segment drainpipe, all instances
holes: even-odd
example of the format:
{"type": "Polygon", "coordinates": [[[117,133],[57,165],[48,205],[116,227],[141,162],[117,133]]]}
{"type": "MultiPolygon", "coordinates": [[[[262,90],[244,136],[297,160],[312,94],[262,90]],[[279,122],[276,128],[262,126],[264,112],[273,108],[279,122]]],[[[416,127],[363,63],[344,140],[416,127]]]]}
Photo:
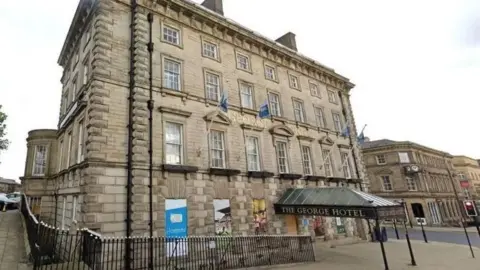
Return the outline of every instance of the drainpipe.
{"type": "Polygon", "coordinates": [[[154,107],[153,92],[153,51],[154,45],[152,41],[152,32],[153,14],[149,13],[147,17],[149,25],[149,41],[148,45],[149,59],[149,99],[148,103],[149,117],[149,151],[148,149],[149,157],[149,224],[150,228],[149,235],[150,235],[149,242],[149,269],[153,269],[153,111],[154,107]]]}
{"type": "Polygon", "coordinates": [[[132,171],[133,155],[133,108],[134,98],[135,76],[135,57],[136,55],[134,46],[135,40],[135,16],[137,4],[136,0],[131,0],[131,5],[130,40],[130,67],[129,76],[128,119],[128,129],[127,164],[127,204],[126,221],[125,258],[125,270],[131,270],[131,243],[132,223],[132,203],[133,175],[132,171]]]}

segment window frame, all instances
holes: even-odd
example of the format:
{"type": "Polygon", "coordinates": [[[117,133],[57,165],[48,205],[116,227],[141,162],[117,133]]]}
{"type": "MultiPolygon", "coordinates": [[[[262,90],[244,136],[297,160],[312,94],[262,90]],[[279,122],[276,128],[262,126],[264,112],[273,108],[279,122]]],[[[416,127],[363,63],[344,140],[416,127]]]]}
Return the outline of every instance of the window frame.
{"type": "Polygon", "coordinates": [[[236,67],[237,69],[249,72],[250,74],[252,70],[251,68],[251,65],[250,56],[244,53],[237,51],[235,51],[236,67]],[[240,66],[239,56],[242,57],[244,57],[246,60],[247,67],[246,69],[240,66]]]}
{"type": "Polygon", "coordinates": [[[387,160],[385,154],[377,154],[379,155],[375,155],[375,157],[377,165],[383,165],[387,164],[387,160]],[[380,162],[380,159],[383,159],[384,162],[380,162]],[[379,158],[380,157],[382,158],[379,158]]]}
{"type": "Polygon", "coordinates": [[[322,149],[323,168],[325,175],[325,177],[333,177],[335,176],[334,172],[334,168],[333,164],[332,155],[331,149],[322,149]],[[327,168],[328,168],[328,172],[330,172],[331,173],[327,174],[327,168]],[[328,158],[328,163],[327,160],[327,156],[328,158]],[[328,167],[327,166],[328,164],[328,167]]]}
{"type": "Polygon", "coordinates": [[[63,203],[62,210],[61,225],[61,229],[64,230],[65,230],[65,216],[66,210],[67,196],[62,196],[63,200],[62,199],[63,203]]]}
{"type": "Polygon", "coordinates": [[[416,182],[414,178],[409,176],[406,176],[405,179],[407,187],[407,190],[410,191],[418,191],[417,183],[416,182]],[[410,188],[411,186],[412,184],[414,188],[412,189],[410,188]]]}
{"type": "Polygon", "coordinates": [[[77,221],[76,218],[77,205],[78,201],[78,196],[76,195],[73,196],[72,205],[72,212],[71,216],[72,222],[76,222],[77,221]]]}
{"type": "Polygon", "coordinates": [[[290,73],[288,74],[289,78],[289,82],[290,88],[297,90],[301,90],[300,79],[300,77],[296,75],[290,73]],[[297,84],[295,85],[294,86],[294,81],[297,84]]]}
{"type": "Polygon", "coordinates": [[[255,95],[254,84],[241,80],[238,81],[240,104],[242,108],[244,108],[254,110],[256,109],[255,95]],[[246,107],[244,103],[243,102],[243,97],[244,95],[242,90],[244,89],[241,87],[245,85],[248,86],[251,92],[250,91],[251,105],[251,109],[250,107],[246,107]]]}
{"type": "Polygon", "coordinates": [[[204,39],[202,36],[201,48],[203,57],[211,59],[216,61],[220,61],[220,51],[219,44],[208,39],[204,39]],[[206,48],[205,45],[212,45],[214,49],[214,56],[211,56],[206,53],[205,48],[206,48]]]}
{"type": "Polygon", "coordinates": [[[184,70],[184,64],[183,60],[173,57],[167,55],[163,55],[162,58],[162,88],[165,89],[172,91],[179,92],[183,92],[184,90],[184,84],[183,80],[184,70]],[[166,84],[166,74],[165,70],[167,62],[169,62],[174,63],[179,65],[178,84],[178,89],[173,88],[169,87],[170,86],[166,84]]]}
{"type": "Polygon", "coordinates": [[[264,73],[265,79],[270,81],[277,82],[278,82],[277,68],[273,65],[266,63],[264,63],[264,73]],[[267,75],[267,69],[271,69],[272,70],[272,74],[273,78],[269,78],[267,75]]]}
{"type": "Polygon", "coordinates": [[[320,98],[322,97],[320,91],[320,89],[317,83],[311,82],[309,82],[309,85],[310,95],[314,97],[320,98]],[[312,90],[312,86],[314,86],[316,90],[316,94],[314,94],[312,90]]]}
{"type": "Polygon", "coordinates": [[[48,146],[45,144],[41,144],[39,145],[35,145],[34,150],[33,161],[32,172],[32,176],[45,176],[47,171],[47,167],[48,159],[47,154],[48,156],[48,146]],[[39,151],[37,150],[41,147],[43,147],[45,151],[44,154],[43,161],[43,165],[39,167],[42,168],[43,166],[43,172],[39,173],[36,173],[37,163],[37,154],[39,151]]]}
{"type": "Polygon", "coordinates": [[[398,152],[399,163],[404,164],[412,163],[411,162],[411,160],[408,152],[398,152]],[[407,161],[406,162],[402,161],[402,156],[405,157],[406,157],[407,161]]]}
{"type": "Polygon", "coordinates": [[[327,94],[329,102],[333,104],[338,104],[338,99],[337,94],[336,92],[331,90],[327,90],[327,94]]]}
{"type": "Polygon", "coordinates": [[[313,163],[312,150],[311,146],[303,144],[300,144],[300,149],[302,161],[302,167],[304,176],[305,175],[314,175],[313,167],[313,163]],[[308,160],[305,159],[306,156],[308,156],[308,160]],[[306,152],[305,153],[305,148],[308,151],[306,152]],[[307,172],[307,168],[308,170],[310,172],[307,172]],[[305,163],[308,162],[308,164],[305,163]]]}
{"type": "Polygon", "coordinates": [[[183,42],[182,31],[181,27],[172,25],[173,24],[162,22],[160,31],[161,33],[161,41],[168,44],[179,47],[183,47],[183,42]],[[172,42],[165,38],[165,30],[170,30],[173,32],[177,32],[177,42],[172,42]]]}
{"type": "Polygon", "coordinates": [[[204,88],[205,100],[210,101],[216,102],[220,102],[223,86],[223,78],[221,73],[210,69],[204,68],[204,88]],[[207,80],[209,76],[216,76],[218,79],[218,84],[217,95],[216,100],[209,97],[209,92],[207,87],[209,84],[207,80]]]}
{"type": "Polygon", "coordinates": [[[58,172],[62,171],[63,169],[63,158],[64,142],[64,138],[61,138],[61,140],[59,140],[59,149],[57,150],[59,154],[58,157],[58,172]]]}
{"type": "Polygon", "coordinates": [[[209,147],[209,167],[212,168],[224,169],[228,167],[227,164],[227,149],[226,144],[227,146],[226,139],[226,131],[217,129],[211,129],[208,135],[209,147]],[[213,139],[213,133],[217,133],[221,135],[222,149],[214,149],[213,146],[214,146],[213,139]],[[215,150],[216,151],[220,151],[222,160],[223,166],[214,166],[214,156],[213,151],[215,150]]]}
{"type": "Polygon", "coordinates": [[[78,133],[77,152],[77,160],[76,158],[77,163],[80,163],[84,161],[85,159],[85,153],[84,151],[86,146],[85,145],[85,123],[84,118],[83,118],[78,121],[78,133]]]}
{"type": "Polygon", "coordinates": [[[66,168],[64,169],[68,169],[70,167],[71,159],[72,148],[73,142],[73,137],[72,130],[71,130],[67,132],[67,151],[66,160],[67,158],[66,164],[66,168]]]}
{"type": "Polygon", "coordinates": [[[289,147],[288,140],[278,139],[276,139],[275,142],[275,150],[277,167],[277,171],[281,174],[286,174],[290,173],[289,155],[288,152],[289,147]],[[279,152],[280,154],[279,144],[284,146],[285,147],[284,150],[285,155],[284,157],[280,157],[279,152]],[[285,171],[283,171],[282,172],[280,163],[280,158],[284,159],[285,163],[285,171]]]}
{"type": "Polygon", "coordinates": [[[314,113],[317,126],[321,128],[326,128],[326,124],[325,113],[324,108],[319,106],[313,105],[314,109],[314,113]],[[319,121],[317,111],[320,111],[321,113],[321,123],[319,123],[319,121]]]}
{"type": "Polygon", "coordinates": [[[164,146],[163,162],[164,164],[173,165],[184,165],[185,163],[185,153],[186,155],[185,146],[185,125],[183,122],[175,121],[172,119],[165,119],[163,123],[163,128],[164,132],[163,139],[163,148],[164,146]],[[169,124],[175,125],[179,127],[180,137],[180,144],[175,146],[180,147],[179,153],[180,155],[179,159],[180,163],[176,164],[168,162],[168,149],[167,145],[173,145],[173,143],[169,143],[167,140],[167,128],[169,124]]]}
{"type": "Polygon", "coordinates": [[[332,118],[334,127],[334,131],[338,132],[342,132],[343,126],[343,124],[341,114],[335,111],[332,111],[332,118]],[[335,116],[338,116],[338,123],[335,119],[335,116]],[[338,124],[340,126],[337,126],[337,122],[338,124]]]}
{"type": "Polygon", "coordinates": [[[89,61],[89,56],[86,56],[83,62],[83,67],[82,74],[83,78],[82,82],[82,86],[87,84],[89,79],[90,70],[89,61]]]}
{"type": "Polygon", "coordinates": [[[75,102],[77,94],[78,94],[77,88],[78,80],[78,74],[76,75],[75,76],[72,81],[72,90],[70,94],[71,94],[71,101],[69,105],[74,102],[75,102]]]}
{"type": "Polygon", "coordinates": [[[384,175],[380,176],[380,177],[382,181],[381,184],[382,182],[382,190],[388,192],[394,191],[393,190],[393,184],[391,179],[389,175],[384,175]],[[386,187],[386,183],[385,179],[388,179],[388,184],[390,187],[390,189],[387,189],[386,187]]]}
{"type": "Polygon", "coordinates": [[[249,135],[251,134],[247,134],[245,135],[246,147],[246,151],[247,171],[260,171],[262,170],[260,145],[260,140],[259,136],[249,135]],[[250,168],[250,161],[249,157],[255,154],[253,154],[249,153],[248,148],[249,150],[249,143],[250,143],[249,139],[252,138],[256,140],[256,146],[255,144],[256,152],[256,153],[255,161],[257,164],[258,169],[256,170],[252,170],[252,168],[250,168]]]}
{"type": "Polygon", "coordinates": [[[281,100],[281,94],[275,91],[267,90],[267,96],[269,107],[270,112],[271,116],[280,117],[282,117],[283,113],[282,103],[281,100]],[[278,111],[278,114],[275,114],[273,108],[272,109],[272,104],[270,99],[270,95],[273,95],[277,97],[278,98],[278,102],[277,103],[278,107],[275,108],[275,111],[278,111]]]}
{"type": "Polygon", "coordinates": [[[343,174],[346,179],[352,179],[353,174],[350,157],[350,153],[348,152],[341,152],[340,155],[341,156],[342,168],[343,174]]]}
{"type": "Polygon", "coordinates": [[[306,123],[307,121],[307,119],[305,111],[305,106],[303,100],[301,100],[297,98],[292,98],[292,110],[294,114],[294,118],[296,122],[302,123],[306,123]],[[297,104],[299,104],[301,108],[300,107],[301,118],[300,116],[301,120],[297,119],[297,113],[296,113],[299,109],[294,106],[297,104]]]}

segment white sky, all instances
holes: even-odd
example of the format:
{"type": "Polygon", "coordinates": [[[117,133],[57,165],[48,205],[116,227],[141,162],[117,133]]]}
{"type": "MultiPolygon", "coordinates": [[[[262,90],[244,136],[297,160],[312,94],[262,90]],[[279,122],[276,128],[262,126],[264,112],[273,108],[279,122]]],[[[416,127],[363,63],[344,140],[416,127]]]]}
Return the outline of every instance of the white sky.
{"type": "MultiPolygon", "coordinates": [[[[455,154],[462,154],[480,159],[480,147],[476,138],[480,132],[478,121],[479,109],[474,109],[479,105],[480,55],[480,1],[476,0],[416,0],[391,1],[373,0],[294,0],[224,0],[224,10],[226,16],[272,39],[276,39],[290,30],[297,35],[297,47],[301,53],[335,69],[339,73],[351,79],[357,86],[353,89],[352,98],[357,127],[368,124],[365,134],[373,139],[409,140],[455,154]]],[[[56,128],[58,119],[61,88],[61,69],[56,63],[77,4],[79,0],[50,0],[48,4],[44,1],[34,0],[0,1],[0,31],[2,38],[0,45],[0,102],[8,116],[8,137],[12,142],[9,150],[0,154],[0,176],[17,179],[23,174],[26,149],[26,138],[28,130],[43,128],[56,128]]],[[[203,0],[193,0],[198,3],[203,0]]]]}

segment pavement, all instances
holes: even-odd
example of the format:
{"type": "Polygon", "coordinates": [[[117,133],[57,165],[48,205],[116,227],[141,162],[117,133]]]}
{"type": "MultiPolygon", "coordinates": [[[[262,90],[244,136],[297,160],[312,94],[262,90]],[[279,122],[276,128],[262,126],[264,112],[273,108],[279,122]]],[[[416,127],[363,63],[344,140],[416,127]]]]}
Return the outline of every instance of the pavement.
{"type": "Polygon", "coordinates": [[[0,270],[22,270],[33,269],[26,264],[26,252],[24,244],[24,229],[20,214],[17,210],[11,210],[13,211],[0,212],[0,270]]]}
{"type": "MultiPolygon", "coordinates": [[[[464,245],[468,245],[468,241],[466,237],[465,233],[463,229],[458,230],[458,228],[425,228],[425,233],[427,241],[430,242],[432,241],[441,242],[464,245]]],[[[470,242],[472,246],[480,248],[480,238],[475,228],[474,230],[467,230],[470,242]]],[[[421,230],[416,228],[412,229],[410,227],[408,228],[409,236],[411,239],[424,241],[423,234],[421,230]]],[[[396,234],[394,228],[386,228],[389,239],[396,239],[396,234]]],[[[402,227],[398,229],[399,236],[401,239],[405,239],[405,231],[402,227]]]]}

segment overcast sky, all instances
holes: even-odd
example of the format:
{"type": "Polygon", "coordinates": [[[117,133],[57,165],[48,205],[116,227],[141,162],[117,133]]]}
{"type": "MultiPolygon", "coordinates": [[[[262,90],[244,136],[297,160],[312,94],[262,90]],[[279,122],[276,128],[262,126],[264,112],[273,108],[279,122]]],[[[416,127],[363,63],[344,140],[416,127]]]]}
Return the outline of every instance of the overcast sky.
{"type": "MultiPolygon", "coordinates": [[[[480,96],[478,83],[480,79],[480,0],[413,1],[355,0],[224,0],[225,16],[274,40],[288,31],[296,33],[298,49],[301,53],[315,59],[351,79],[356,85],[351,94],[357,127],[368,124],[365,133],[372,139],[409,140],[455,154],[461,154],[480,159],[480,146],[477,138],[480,132],[479,115],[480,96]]],[[[0,154],[0,176],[17,179],[23,174],[26,149],[26,138],[28,130],[43,128],[56,128],[58,119],[61,88],[61,69],[56,62],[77,5],[78,0],[51,0],[47,2],[38,0],[0,1],[0,31],[3,40],[0,44],[0,102],[8,116],[8,137],[12,142],[9,150],[0,154]]]]}

